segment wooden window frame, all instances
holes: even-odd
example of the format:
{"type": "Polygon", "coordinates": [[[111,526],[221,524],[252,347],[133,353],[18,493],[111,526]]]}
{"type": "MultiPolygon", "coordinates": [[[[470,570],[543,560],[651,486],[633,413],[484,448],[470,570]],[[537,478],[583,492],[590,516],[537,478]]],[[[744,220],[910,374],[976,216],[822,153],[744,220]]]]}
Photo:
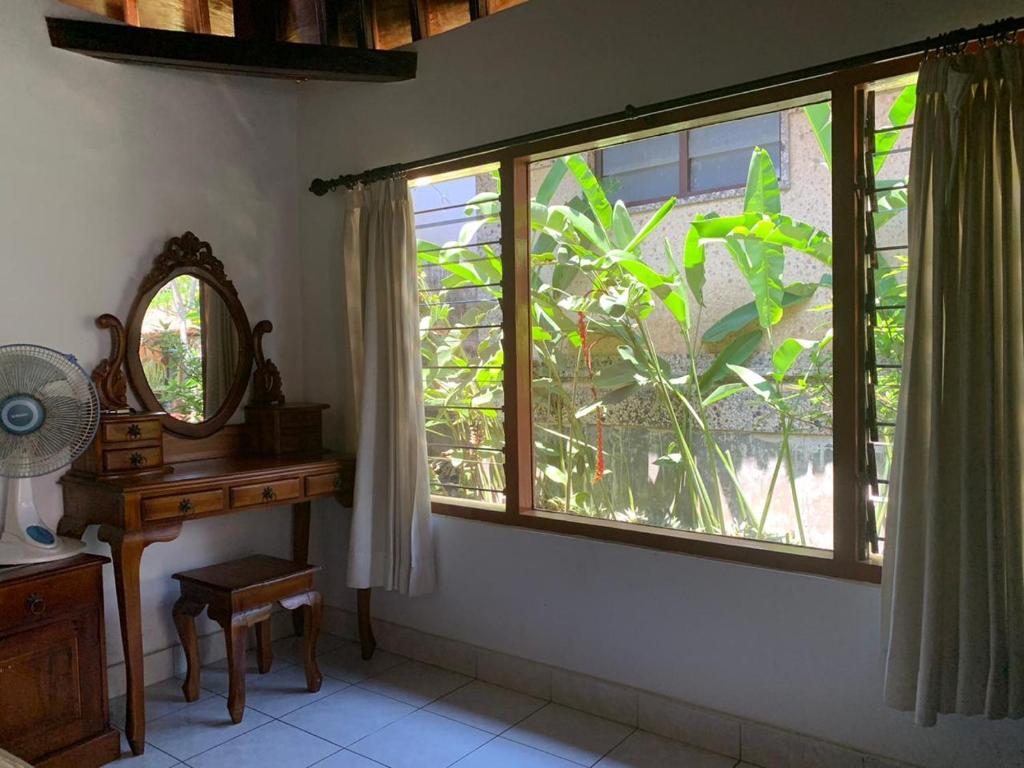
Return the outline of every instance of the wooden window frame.
{"type": "Polygon", "coordinates": [[[612,123],[429,166],[410,174],[410,178],[433,175],[496,162],[500,164],[503,279],[503,336],[506,341],[504,370],[506,503],[504,511],[478,502],[433,499],[434,513],[477,521],[645,547],[768,568],[873,583],[881,582],[881,562],[867,554],[863,509],[865,481],[864,378],[863,272],[861,216],[862,93],[871,82],[916,71],[923,56],[916,54],[685,106],[651,116],[612,123]],[[533,162],[611,145],[623,137],[646,138],[674,125],[694,127],[726,113],[741,116],[775,104],[781,108],[820,93],[832,101],[832,149],[834,385],[834,537],[831,551],[610,521],[536,509],[534,503],[529,312],[529,167],[533,162]]]}

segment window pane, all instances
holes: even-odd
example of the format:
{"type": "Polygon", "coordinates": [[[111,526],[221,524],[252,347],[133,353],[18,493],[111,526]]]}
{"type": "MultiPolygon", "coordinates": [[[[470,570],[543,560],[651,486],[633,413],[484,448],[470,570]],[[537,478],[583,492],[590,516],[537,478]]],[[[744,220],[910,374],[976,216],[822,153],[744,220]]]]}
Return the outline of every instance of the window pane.
{"type": "MultiPolygon", "coordinates": [[[[741,158],[741,187],[752,162],[777,175],[778,152],[754,150],[770,126],[778,147],[780,120],[786,120],[795,136],[789,151],[797,158],[789,187],[779,190],[783,219],[778,229],[760,225],[753,236],[750,218],[772,221],[773,210],[752,210],[743,198],[705,202],[680,202],[626,253],[622,253],[655,213],[634,208],[605,228],[570,170],[550,203],[533,201],[531,261],[532,385],[535,507],[552,511],[656,527],[831,550],[833,525],[831,307],[831,178],[809,118],[802,108],[781,111],[737,127],[740,121],[704,128],[698,146],[741,158]],[[689,236],[689,270],[681,267],[689,236]],[[694,246],[702,254],[701,270],[694,261],[694,246]],[[698,217],[714,218],[714,233],[698,217]],[[565,204],[581,214],[567,218],[565,204]]],[[[539,190],[548,174],[563,171],[557,164],[536,164],[531,171],[531,189],[539,190]]],[[[612,167],[620,170],[643,151],[625,143],[612,167]]],[[[606,177],[603,184],[611,205],[625,196],[606,177]]],[[[775,195],[750,195],[751,201],[775,195]]]]}
{"type": "Polygon", "coordinates": [[[755,145],[765,148],[771,156],[776,168],[781,168],[780,113],[771,113],[692,129],[688,132],[689,180],[689,193],[694,193],[745,186],[749,165],[750,154],[755,145]]]}
{"type": "Polygon", "coordinates": [[[427,438],[432,494],[444,499],[504,504],[505,473],[504,468],[502,309],[501,304],[500,208],[497,197],[500,180],[496,169],[473,169],[460,176],[414,181],[411,192],[416,213],[420,299],[420,329],[427,438]]]}
{"type": "Polygon", "coordinates": [[[602,151],[602,170],[605,189],[626,201],[637,202],[656,200],[679,194],[679,160],[680,140],[678,132],[609,147],[602,151]]]}
{"type": "MultiPolygon", "coordinates": [[[[691,156],[690,163],[690,193],[696,193],[745,186],[752,147],[740,149],[699,157],[691,156]]],[[[777,168],[781,168],[781,145],[777,142],[769,145],[762,145],[768,152],[777,168]]]]}
{"type": "Polygon", "coordinates": [[[869,85],[866,94],[868,119],[874,122],[868,126],[872,140],[868,142],[865,164],[872,176],[868,185],[868,209],[875,248],[865,259],[874,289],[874,306],[868,308],[869,343],[873,344],[876,367],[868,372],[870,410],[867,419],[869,459],[873,457],[876,473],[868,481],[869,511],[873,511],[879,540],[878,553],[884,552],[884,535],[895,423],[901,387],[907,299],[908,238],[907,227],[908,182],[913,113],[916,101],[916,79],[915,75],[869,85]],[[877,495],[871,488],[877,484],[877,495]]]}

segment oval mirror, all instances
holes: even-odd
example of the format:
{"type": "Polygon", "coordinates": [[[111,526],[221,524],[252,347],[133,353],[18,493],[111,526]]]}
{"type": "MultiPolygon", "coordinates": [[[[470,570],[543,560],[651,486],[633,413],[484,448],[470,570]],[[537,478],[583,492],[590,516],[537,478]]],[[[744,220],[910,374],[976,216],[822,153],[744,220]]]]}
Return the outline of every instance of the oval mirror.
{"type": "Polygon", "coordinates": [[[177,420],[197,424],[218,412],[227,400],[239,363],[240,337],[228,307],[215,288],[195,276],[186,274],[174,278],[163,285],[152,298],[143,316],[138,356],[147,382],[163,411],[177,420]]]}
{"type": "Polygon", "coordinates": [[[128,318],[126,356],[130,385],[147,411],[164,411],[163,424],[168,431],[187,437],[206,437],[218,429],[234,414],[248,383],[253,357],[253,343],[248,320],[231,281],[225,275],[222,263],[213,256],[209,245],[189,232],[171,240],[142,283],[128,318]]]}

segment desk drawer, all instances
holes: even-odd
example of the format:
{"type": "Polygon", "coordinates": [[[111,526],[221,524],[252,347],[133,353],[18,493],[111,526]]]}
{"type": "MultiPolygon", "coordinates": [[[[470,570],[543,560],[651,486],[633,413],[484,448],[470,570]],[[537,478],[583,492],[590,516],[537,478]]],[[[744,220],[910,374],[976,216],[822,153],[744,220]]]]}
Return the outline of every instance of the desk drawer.
{"type": "Polygon", "coordinates": [[[138,470],[153,467],[158,467],[162,465],[162,447],[156,446],[154,447],[142,447],[108,451],[103,453],[103,470],[110,472],[138,470]]]}
{"type": "Polygon", "coordinates": [[[162,437],[162,426],[160,421],[156,419],[141,419],[137,421],[119,421],[103,424],[103,442],[108,443],[135,442],[158,440],[162,437]]]}
{"type": "Polygon", "coordinates": [[[219,490],[180,494],[146,499],[142,500],[142,516],[144,520],[155,520],[202,515],[215,513],[223,510],[223,492],[219,490]]]}
{"type": "Polygon", "coordinates": [[[308,476],[305,481],[306,493],[307,496],[319,496],[337,493],[341,487],[342,477],[340,472],[333,472],[308,476]]]}
{"type": "Polygon", "coordinates": [[[290,478],[284,480],[280,480],[257,484],[232,487],[230,491],[230,502],[232,508],[288,501],[302,496],[302,486],[300,478],[290,478]]]}
{"type": "Polygon", "coordinates": [[[0,592],[0,633],[15,626],[24,627],[38,621],[45,621],[80,609],[84,606],[96,603],[98,591],[96,576],[99,572],[85,574],[85,579],[81,570],[73,570],[66,573],[26,581],[4,587],[0,592]]]}

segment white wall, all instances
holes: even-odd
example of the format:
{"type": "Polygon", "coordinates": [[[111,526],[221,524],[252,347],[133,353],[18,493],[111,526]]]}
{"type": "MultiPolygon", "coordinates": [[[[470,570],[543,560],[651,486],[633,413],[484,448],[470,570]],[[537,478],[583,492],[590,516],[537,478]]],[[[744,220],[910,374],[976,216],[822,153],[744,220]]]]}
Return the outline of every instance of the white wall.
{"type": "MultiPolygon", "coordinates": [[[[67,7],[48,0],[2,0],[0,18],[0,343],[33,342],[76,354],[87,371],[108,351],[108,339],[92,325],[95,315],[110,311],[124,318],[137,285],[168,238],[190,229],[209,241],[235,283],[252,323],[270,317],[276,326],[267,348],[282,369],[288,394],[302,396],[301,306],[297,273],[296,90],[293,84],[118,65],[50,48],[43,16],[75,14],[67,7]]],[[[177,642],[170,614],[176,589],[169,577],[172,572],[256,551],[285,554],[290,536],[288,512],[275,510],[189,523],[177,541],[148,548],[143,563],[144,646],[149,653],[177,642]]],[[[60,517],[61,497],[53,475],[35,480],[37,499],[45,518],[53,524],[60,517]]],[[[109,659],[120,660],[122,653],[109,565],[105,576],[109,659]]],[[[107,552],[90,531],[91,551],[107,552]]]]}
{"type": "MultiPolygon", "coordinates": [[[[907,716],[886,710],[880,703],[879,590],[873,586],[763,570],[686,556],[441,517],[435,524],[441,583],[436,594],[413,601],[385,594],[374,598],[378,616],[453,638],[675,696],[699,704],[928,766],[1024,766],[1024,729],[1017,725],[946,717],[936,729],[916,729],[907,716]]],[[[1019,13],[1017,0],[863,0],[840,3],[811,0],[760,3],[677,0],[533,0],[523,6],[420,44],[420,72],[416,81],[383,87],[363,84],[304,84],[299,97],[299,180],[426,157],[610,112],[796,69],[1019,13]]],[[[350,403],[339,293],[337,196],[318,199],[307,193],[300,204],[308,395],[333,402],[350,403]]],[[[351,444],[351,408],[336,410],[329,419],[335,443],[351,444]]],[[[338,526],[320,538],[324,556],[344,562],[344,533],[338,526]]],[[[340,566],[332,570],[335,602],[349,602],[340,566]]]]}

